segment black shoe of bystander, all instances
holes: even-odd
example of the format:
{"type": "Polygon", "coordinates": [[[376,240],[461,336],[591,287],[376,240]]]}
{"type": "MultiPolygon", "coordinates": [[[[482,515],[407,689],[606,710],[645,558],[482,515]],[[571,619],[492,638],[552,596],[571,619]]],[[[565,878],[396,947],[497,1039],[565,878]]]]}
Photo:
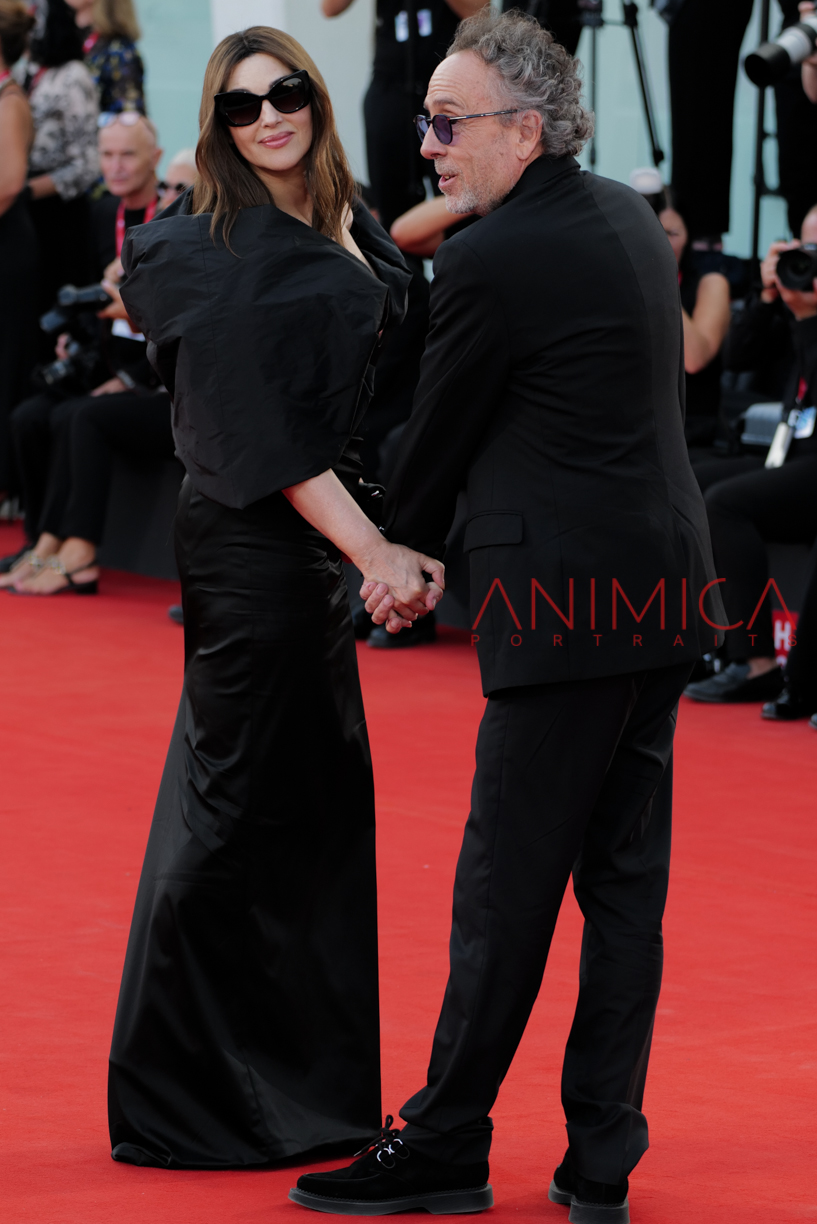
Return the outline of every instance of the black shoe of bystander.
{"type": "Polygon", "coordinates": [[[183,626],[184,622],[183,607],[179,604],[174,604],[169,606],[167,614],[172,621],[177,624],[183,626]]]}
{"type": "Polygon", "coordinates": [[[771,701],[777,698],[781,692],[784,683],[780,667],[775,667],[760,675],[749,679],[749,663],[732,662],[723,670],[707,679],[688,685],[684,691],[684,695],[698,701],[712,703],[722,703],[764,701],[771,701]]]}
{"type": "Polygon", "coordinates": [[[775,700],[764,703],[761,710],[761,715],[765,720],[792,721],[808,717],[817,711],[817,699],[809,699],[805,698],[787,685],[775,700]]]}
{"type": "Polygon", "coordinates": [[[487,1161],[466,1165],[458,1165],[437,1161],[401,1142],[399,1129],[390,1129],[393,1119],[389,1116],[380,1134],[351,1166],[329,1172],[302,1175],[289,1194],[289,1199],[297,1204],[325,1213],[364,1216],[376,1216],[408,1211],[425,1210],[432,1214],[456,1214],[482,1211],[493,1206],[493,1192],[487,1181],[489,1168],[487,1161]]]}
{"type": "Polygon", "coordinates": [[[570,1224],[629,1224],[628,1185],[627,1179],[616,1185],[593,1181],[583,1177],[573,1168],[569,1148],[560,1166],[556,1169],[548,1193],[549,1201],[571,1208],[568,1218],[570,1224]]]}

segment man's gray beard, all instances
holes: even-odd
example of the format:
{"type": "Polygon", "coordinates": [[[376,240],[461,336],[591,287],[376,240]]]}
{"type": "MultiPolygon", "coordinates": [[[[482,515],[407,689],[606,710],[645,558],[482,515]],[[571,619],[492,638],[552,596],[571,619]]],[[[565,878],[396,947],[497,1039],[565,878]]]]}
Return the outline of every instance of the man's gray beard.
{"type": "Polygon", "coordinates": [[[487,186],[481,189],[477,189],[463,185],[455,200],[446,195],[446,210],[455,215],[474,213],[484,216],[493,211],[504,201],[507,192],[498,197],[491,193],[487,186]]]}

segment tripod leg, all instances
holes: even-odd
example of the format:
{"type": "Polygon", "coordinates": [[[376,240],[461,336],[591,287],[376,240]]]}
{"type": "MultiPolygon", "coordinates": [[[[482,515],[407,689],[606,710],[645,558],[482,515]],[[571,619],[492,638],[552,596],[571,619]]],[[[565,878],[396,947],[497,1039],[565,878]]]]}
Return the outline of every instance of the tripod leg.
{"type": "Polygon", "coordinates": [[[624,15],[624,23],[630,30],[633,50],[645,118],[654,166],[658,168],[666,156],[658,143],[657,129],[639,30],[637,5],[633,2],[629,3],[625,1],[623,5],[624,15]]]}

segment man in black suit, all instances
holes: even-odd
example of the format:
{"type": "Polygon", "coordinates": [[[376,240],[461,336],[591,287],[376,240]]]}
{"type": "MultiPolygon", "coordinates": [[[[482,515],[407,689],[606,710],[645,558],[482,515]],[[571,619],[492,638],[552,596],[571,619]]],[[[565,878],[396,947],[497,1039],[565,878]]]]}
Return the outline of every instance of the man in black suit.
{"type": "MultiPolygon", "coordinates": [[[[648,1146],[641,1104],[662,965],[662,919],[669,868],[672,748],[676,706],[692,665],[723,625],[703,501],[688,461],[684,438],[682,325],[674,258],[651,208],[628,187],[580,172],[574,157],[592,131],[574,62],[531,17],[485,13],[464,23],[428,88],[427,107],[437,121],[423,138],[452,212],[477,211],[483,219],[442,245],[435,259],[430,331],[416,399],[386,506],[386,535],[438,557],[461,489],[467,489],[473,632],[488,702],[479,733],[471,812],[457,869],[449,977],[425,1087],[403,1107],[404,1131],[386,1129],[350,1169],[301,1177],[293,1200],[326,1211],[378,1214],[420,1206],[442,1214],[491,1206],[487,1159],[492,1127],[489,1115],[539,990],[555,922],[570,874],[585,921],[578,1005],[565,1056],[562,1091],[570,1147],[550,1187],[550,1199],[571,1206],[571,1221],[626,1221],[628,1175],[648,1146]]],[[[391,594],[382,585],[369,592],[368,609],[397,629],[391,594]]]]}

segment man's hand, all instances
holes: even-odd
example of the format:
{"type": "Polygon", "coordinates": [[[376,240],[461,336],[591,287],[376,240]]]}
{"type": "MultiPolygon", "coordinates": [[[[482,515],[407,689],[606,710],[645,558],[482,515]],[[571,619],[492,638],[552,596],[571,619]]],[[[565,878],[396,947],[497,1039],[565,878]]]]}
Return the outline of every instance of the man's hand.
{"type": "Polygon", "coordinates": [[[765,303],[770,303],[776,300],[779,294],[779,283],[776,275],[776,271],[779,254],[786,250],[793,249],[799,246],[800,242],[775,241],[770,246],[765,258],[762,262],[760,269],[763,287],[761,298],[765,303]]]}
{"type": "Polygon", "coordinates": [[[360,591],[367,611],[376,625],[385,624],[388,631],[397,632],[433,610],[443,595],[445,567],[441,562],[402,546],[392,544],[384,540],[382,548],[364,570],[364,581],[360,591]],[[432,581],[425,581],[424,572],[430,575],[432,581]]]}
{"type": "Polygon", "coordinates": [[[124,382],[117,376],[108,380],[93,390],[90,394],[95,397],[127,391],[128,389],[124,382]]]}
{"type": "Polygon", "coordinates": [[[812,291],[808,292],[788,289],[780,285],[780,297],[798,321],[817,315],[817,278],[812,284],[812,291]]]}
{"type": "Polygon", "coordinates": [[[112,299],[111,303],[97,313],[97,317],[104,319],[125,319],[130,325],[130,321],[119,291],[118,285],[123,273],[121,261],[117,258],[106,269],[101,283],[103,288],[112,299]]]}

